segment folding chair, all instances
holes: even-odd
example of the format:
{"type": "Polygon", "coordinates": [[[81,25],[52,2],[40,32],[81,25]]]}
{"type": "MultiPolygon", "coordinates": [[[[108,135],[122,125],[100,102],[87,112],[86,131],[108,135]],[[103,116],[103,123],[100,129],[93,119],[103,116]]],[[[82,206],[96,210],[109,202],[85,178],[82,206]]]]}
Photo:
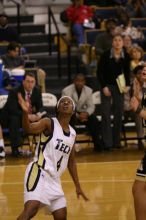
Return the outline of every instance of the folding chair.
{"type": "Polygon", "coordinates": [[[55,114],[55,109],[57,102],[57,98],[54,94],[50,93],[42,93],[42,98],[44,110],[48,111],[47,112],[50,116],[54,116],[55,114]]]}

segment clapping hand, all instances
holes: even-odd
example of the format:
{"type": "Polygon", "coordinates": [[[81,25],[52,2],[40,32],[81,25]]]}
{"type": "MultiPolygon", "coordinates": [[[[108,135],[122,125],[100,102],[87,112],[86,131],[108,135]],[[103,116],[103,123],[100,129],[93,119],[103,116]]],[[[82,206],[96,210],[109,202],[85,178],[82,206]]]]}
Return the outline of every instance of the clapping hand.
{"type": "Polygon", "coordinates": [[[21,94],[22,93],[18,93],[18,101],[23,111],[28,112],[29,110],[29,103],[26,101],[24,99],[21,94]]]}
{"type": "Polygon", "coordinates": [[[133,111],[136,111],[139,105],[139,102],[137,98],[136,97],[132,97],[130,101],[130,105],[133,111]]]}

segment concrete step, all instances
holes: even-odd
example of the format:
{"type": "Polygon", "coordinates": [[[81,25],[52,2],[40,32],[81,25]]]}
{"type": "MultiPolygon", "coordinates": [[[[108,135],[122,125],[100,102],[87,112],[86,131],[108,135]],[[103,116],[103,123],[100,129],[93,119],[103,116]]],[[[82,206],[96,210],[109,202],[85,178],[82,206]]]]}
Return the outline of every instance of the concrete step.
{"type": "MultiPolygon", "coordinates": [[[[49,48],[47,43],[41,43],[37,44],[36,43],[32,44],[23,44],[24,48],[26,48],[27,53],[29,56],[29,53],[34,53],[41,52],[39,53],[48,52],[49,48]]],[[[57,45],[53,44],[52,45],[52,49],[53,51],[57,51],[57,45]]]]}
{"type": "Polygon", "coordinates": [[[24,44],[33,43],[31,42],[36,43],[43,43],[48,41],[48,35],[47,34],[37,33],[32,33],[34,34],[29,35],[31,34],[23,35],[21,33],[20,39],[23,44],[24,44]]]}

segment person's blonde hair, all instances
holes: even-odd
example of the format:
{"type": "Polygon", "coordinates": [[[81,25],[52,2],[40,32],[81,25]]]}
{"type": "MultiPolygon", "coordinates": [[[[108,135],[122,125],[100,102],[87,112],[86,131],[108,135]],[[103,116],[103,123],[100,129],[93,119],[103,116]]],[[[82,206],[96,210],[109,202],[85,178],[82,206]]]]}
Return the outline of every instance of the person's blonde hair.
{"type": "Polygon", "coordinates": [[[129,51],[129,52],[131,59],[133,55],[133,51],[136,50],[140,52],[141,54],[141,60],[142,60],[144,56],[144,52],[143,48],[138,45],[133,45],[129,51]]]}

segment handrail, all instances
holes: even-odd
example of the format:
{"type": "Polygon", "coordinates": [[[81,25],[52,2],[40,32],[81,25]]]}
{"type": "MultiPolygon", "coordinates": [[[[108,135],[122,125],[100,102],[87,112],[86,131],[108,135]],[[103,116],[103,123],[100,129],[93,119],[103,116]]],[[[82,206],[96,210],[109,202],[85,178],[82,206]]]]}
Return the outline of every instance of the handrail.
{"type": "Polygon", "coordinates": [[[20,10],[21,2],[18,0],[8,0],[14,3],[16,5],[17,9],[17,30],[19,37],[21,32],[20,27],[20,10]]]}
{"type": "Polygon", "coordinates": [[[72,82],[71,81],[71,45],[69,41],[61,34],[55,18],[50,6],[48,6],[48,26],[49,24],[48,31],[48,43],[49,53],[51,56],[52,52],[52,37],[51,22],[51,18],[53,22],[56,29],[57,35],[57,56],[58,72],[58,76],[60,79],[62,75],[61,70],[61,61],[60,44],[60,36],[66,45],[67,47],[67,58],[68,74],[68,83],[72,82]]]}

